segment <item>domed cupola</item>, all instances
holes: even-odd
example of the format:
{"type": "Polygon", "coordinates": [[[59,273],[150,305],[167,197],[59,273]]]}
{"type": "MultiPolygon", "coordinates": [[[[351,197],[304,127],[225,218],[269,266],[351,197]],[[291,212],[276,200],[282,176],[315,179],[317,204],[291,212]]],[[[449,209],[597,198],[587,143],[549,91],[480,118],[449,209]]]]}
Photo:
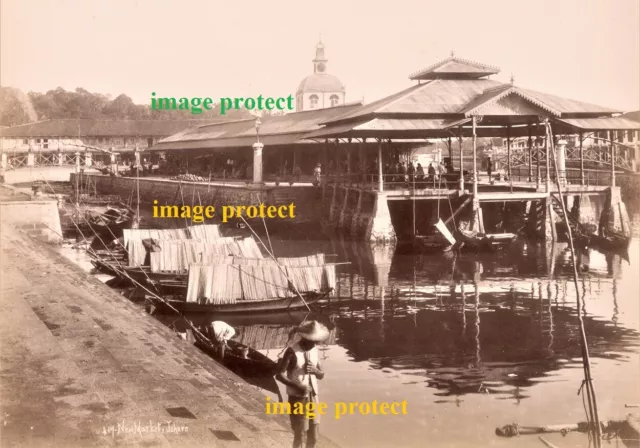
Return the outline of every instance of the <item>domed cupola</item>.
{"type": "Polygon", "coordinates": [[[313,62],[314,74],[308,76],[302,80],[296,92],[296,107],[297,111],[316,109],[339,106],[344,104],[345,100],[345,88],[341,81],[335,76],[326,73],[328,60],[325,55],[325,48],[323,43],[319,42],[316,47],[316,53],[313,62]]]}

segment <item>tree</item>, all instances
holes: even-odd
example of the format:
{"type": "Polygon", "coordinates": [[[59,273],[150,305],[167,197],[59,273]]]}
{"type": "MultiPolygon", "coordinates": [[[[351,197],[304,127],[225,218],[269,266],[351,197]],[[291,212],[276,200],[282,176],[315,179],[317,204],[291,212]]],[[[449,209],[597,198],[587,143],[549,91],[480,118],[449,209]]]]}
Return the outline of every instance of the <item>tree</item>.
{"type": "Polygon", "coordinates": [[[37,121],[38,117],[28,96],[18,89],[7,87],[0,87],[0,125],[5,126],[13,126],[37,121]]]}

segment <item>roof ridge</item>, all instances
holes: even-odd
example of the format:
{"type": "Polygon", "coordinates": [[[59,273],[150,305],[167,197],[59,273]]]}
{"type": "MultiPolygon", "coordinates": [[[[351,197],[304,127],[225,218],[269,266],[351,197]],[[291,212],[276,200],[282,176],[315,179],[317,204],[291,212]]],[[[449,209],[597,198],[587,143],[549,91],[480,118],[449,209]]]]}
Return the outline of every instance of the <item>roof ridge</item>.
{"type": "MultiPolygon", "coordinates": [[[[505,84],[509,87],[499,94],[487,100],[464,113],[466,117],[477,114],[481,110],[489,105],[493,104],[511,94],[515,94],[555,116],[560,117],[562,114],[558,111],[550,106],[535,98],[523,91],[523,89],[513,85],[505,84]]],[[[491,89],[486,89],[490,92],[491,89]]],[[[486,90],[483,94],[488,92],[486,90]]],[[[496,86],[498,87],[503,87],[504,86],[496,86]]]]}
{"type": "Polygon", "coordinates": [[[498,67],[462,58],[455,56],[450,56],[450,57],[435,63],[423,69],[415,71],[409,75],[410,78],[434,70],[439,67],[444,65],[449,62],[456,62],[479,66],[479,67],[488,69],[500,72],[502,70],[498,67]]]}

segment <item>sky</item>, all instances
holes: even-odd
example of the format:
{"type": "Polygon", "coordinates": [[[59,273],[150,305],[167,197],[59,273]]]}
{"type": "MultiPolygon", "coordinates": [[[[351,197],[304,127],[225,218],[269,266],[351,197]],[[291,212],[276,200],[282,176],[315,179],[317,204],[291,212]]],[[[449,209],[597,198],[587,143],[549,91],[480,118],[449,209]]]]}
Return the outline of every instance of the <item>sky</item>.
{"type": "Polygon", "coordinates": [[[159,96],[192,97],[246,97],[250,96],[279,97],[293,96],[302,79],[313,72],[314,49],[321,35],[328,60],[327,72],[335,75],[346,85],[346,100],[371,102],[412,85],[409,74],[448,57],[452,50],[459,57],[500,67],[502,72],[493,78],[507,83],[513,73],[516,85],[625,111],[640,109],[640,0],[440,0],[396,0],[392,2],[329,0],[303,2],[296,0],[222,2],[213,0],[2,0],[0,8],[0,85],[41,92],[60,87],[73,90],[77,87],[114,96],[124,92],[138,103],[149,104],[152,90],[159,96]]]}

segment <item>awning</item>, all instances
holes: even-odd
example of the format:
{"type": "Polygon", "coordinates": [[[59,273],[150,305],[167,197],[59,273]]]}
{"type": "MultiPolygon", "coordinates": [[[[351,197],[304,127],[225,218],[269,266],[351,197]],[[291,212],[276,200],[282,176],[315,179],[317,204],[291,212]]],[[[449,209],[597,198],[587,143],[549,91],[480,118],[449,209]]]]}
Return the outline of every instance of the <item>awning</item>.
{"type": "Polygon", "coordinates": [[[311,132],[304,137],[307,138],[358,137],[408,138],[415,137],[420,137],[424,138],[435,137],[440,137],[442,132],[454,127],[470,122],[471,118],[455,119],[430,119],[412,118],[408,119],[396,118],[374,118],[368,120],[330,126],[311,132]]]}
{"type": "MultiPolygon", "coordinates": [[[[253,144],[257,142],[256,135],[245,137],[235,137],[223,139],[198,140],[190,141],[186,140],[171,142],[168,141],[160,142],[148,149],[150,151],[185,150],[191,150],[204,149],[209,150],[216,149],[223,150],[233,148],[240,148],[242,147],[251,148],[253,144]]],[[[300,142],[301,139],[306,137],[304,133],[296,133],[292,134],[268,135],[260,135],[259,139],[265,146],[286,145],[300,142]]]]}
{"type": "Polygon", "coordinates": [[[621,117],[608,117],[604,118],[572,118],[556,119],[555,121],[565,124],[573,128],[586,131],[622,130],[635,130],[640,129],[640,123],[621,117]]]}

